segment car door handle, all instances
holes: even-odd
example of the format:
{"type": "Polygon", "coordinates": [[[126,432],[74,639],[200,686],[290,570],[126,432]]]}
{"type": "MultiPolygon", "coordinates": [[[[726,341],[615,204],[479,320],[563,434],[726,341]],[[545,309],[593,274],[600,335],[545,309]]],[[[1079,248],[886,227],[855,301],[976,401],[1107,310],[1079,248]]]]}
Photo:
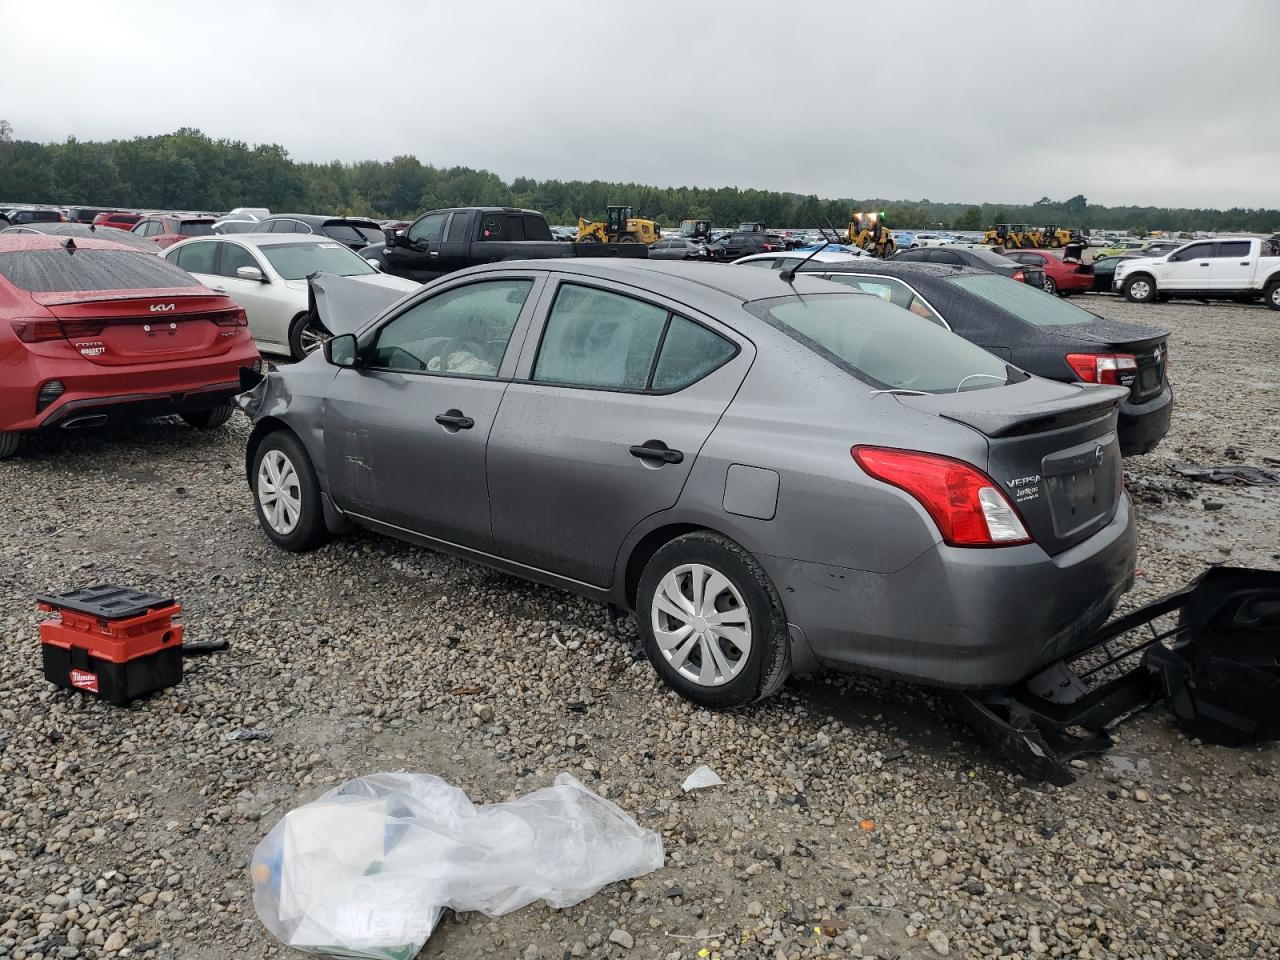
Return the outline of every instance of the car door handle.
{"type": "Polygon", "coordinates": [[[1207,262],[1203,262],[1198,265],[1202,267],[1207,267],[1211,265],[1207,262]]]}
{"type": "Polygon", "coordinates": [[[681,451],[668,448],[661,440],[648,440],[645,444],[631,446],[629,451],[632,456],[641,459],[666,464],[680,464],[685,457],[681,451]]]}
{"type": "Polygon", "coordinates": [[[438,251],[430,251],[428,255],[431,257],[437,257],[440,255],[438,251]]]}
{"type": "Polygon", "coordinates": [[[210,289],[216,293],[225,294],[225,288],[217,286],[211,286],[210,289]]]}
{"type": "Polygon", "coordinates": [[[443,414],[438,415],[434,418],[437,423],[447,428],[452,428],[455,430],[467,430],[474,427],[475,421],[471,418],[466,416],[459,410],[455,408],[447,411],[443,414]]]}

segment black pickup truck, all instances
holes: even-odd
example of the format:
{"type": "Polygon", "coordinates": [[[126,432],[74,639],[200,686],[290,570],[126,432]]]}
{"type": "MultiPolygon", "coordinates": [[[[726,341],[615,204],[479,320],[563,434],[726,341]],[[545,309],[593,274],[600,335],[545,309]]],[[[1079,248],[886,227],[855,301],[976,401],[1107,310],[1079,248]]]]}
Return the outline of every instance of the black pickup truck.
{"type": "Polygon", "coordinates": [[[487,207],[461,207],[429,211],[421,215],[402,231],[388,234],[387,242],[362,248],[358,255],[376,264],[386,273],[422,282],[468,267],[500,261],[573,257],[647,257],[648,249],[644,244],[565,243],[555,239],[542,213],[526,209],[487,207]]]}

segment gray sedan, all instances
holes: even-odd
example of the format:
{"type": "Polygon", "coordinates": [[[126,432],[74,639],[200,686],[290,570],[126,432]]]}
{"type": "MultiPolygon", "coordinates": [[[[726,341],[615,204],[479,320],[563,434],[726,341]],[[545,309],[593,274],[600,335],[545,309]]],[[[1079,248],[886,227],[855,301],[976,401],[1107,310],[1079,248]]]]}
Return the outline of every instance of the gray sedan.
{"type": "Polygon", "coordinates": [[[1134,576],[1134,519],[1123,485],[1115,422],[1122,388],[1059,383],[1030,376],[931,322],[873,296],[815,278],[696,264],[606,260],[497,263],[451,275],[394,304],[360,312],[319,296],[322,319],[335,336],[322,351],[268,375],[241,398],[254,423],[245,466],[265,535],[287,550],[308,550],[353,527],[368,528],[633,611],[654,669],[681,695],[710,708],[744,704],[774,691],[789,673],[826,667],[877,672],[942,686],[978,688],[1012,683],[1068,652],[1104,621],[1134,576]]]}

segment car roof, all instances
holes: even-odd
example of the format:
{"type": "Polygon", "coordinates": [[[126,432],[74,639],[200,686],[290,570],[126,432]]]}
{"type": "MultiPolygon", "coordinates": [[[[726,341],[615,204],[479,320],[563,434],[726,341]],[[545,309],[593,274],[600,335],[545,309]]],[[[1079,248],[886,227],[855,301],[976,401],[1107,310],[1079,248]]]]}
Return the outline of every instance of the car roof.
{"type": "Polygon", "coordinates": [[[245,232],[240,233],[215,235],[189,238],[171,247],[201,242],[233,242],[246,243],[257,247],[283,244],[296,244],[309,242],[315,244],[341,244],[337,241],[324,236],[295,233],[290,234],[245,232]]]}
{"type": "Polygon", "coordinates": [[[840,262],[851,259],[858,259],[860,255],[838,250],[822,250],[817,252],[811,251],[777,251],[765,253],[747,255],[734,261],[734,265],[753,261],[785,257],[791,259],[798,258],[802,260],[812,255],[812,262],[840,262]]]}
{"type": "Polygon", "coordinates": [[[856,259],[800,268],[802,272],[843,272],[863,274],[875,274],[906,279],[920,276],[939,281],[968,276],[991,275],[991,271],[964,266],[924,262],[881,260],[874,258],[856,258],[856,259]]]}
{"type": "Polygon", "coordinates": [[[151,241],[127,231],[118,231],[122,238],[106,237],[104,231],[96,230],[89,224],[62,222],[35,222],[28,224],[16,225],[1,232],[8,236],[10,231],[14,233],[37,233],[55,236],[69,236],[88,239],[106,238],[111,242],[131,247],[136,249],[159,250],[151,241]]]}
{"type": "Polygon", "coordinates": [[[543,270],[651,287],[658,278],[671,284],[673,299],[678,299],[681,292],[703,300],[722,300],[726,298],[742,303],[764,299],[808,293],[843,293],[852,291],[836,288],[826,281],[817,278],[797,277],[791,285],[780,279],[780,271],[764,270],[737,270],[728,265],[691,263],[671,260],[580,258],[566,258],[502,262],[469,269],[459,273],[482,273],[505,269],[526,269],[543,270]]]}
{"type": "Polygon", "coordinates": [[[118,242],[89,237],[80,238],[30,233],[14,234],[4,233],[0,238],[0,253],[64,249],[68,239],[74,240],[74,248],[92,250],[107,250],[137,253],[142,251],[118,242]]]}
{"type": "Polygon", "coordinates": [[[311,225],[319,225],[334,222],[345,222],[364,223],[377,225],[377,221],[369,217],[357,216],[337,216],[306,214],[294,214],[285,213],[281,214],[271,214],[257,222],[265,223],[277,220],[291,219],[311,225]]]}

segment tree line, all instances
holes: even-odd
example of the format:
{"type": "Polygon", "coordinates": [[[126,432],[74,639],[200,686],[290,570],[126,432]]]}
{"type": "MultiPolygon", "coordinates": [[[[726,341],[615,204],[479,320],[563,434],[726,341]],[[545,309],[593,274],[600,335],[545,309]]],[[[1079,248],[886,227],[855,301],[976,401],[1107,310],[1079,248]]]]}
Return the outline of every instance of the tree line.
{"type": "Polygon", "coordinates": [[[282,146],[212,138],[190,127],[168,134],[98,142],[68,138],[65,142],[45,144],[14,139],[10,125],[0,120],[0,200],[155,209],[224,211],[239,206],[264,206],[274,210],[408,219],[425,209],[467,205],[519,206],[541,210],[552,223],[575,224],[579,216],[599,220],[609,204],[629,204],[639,214],[671,226],[686,218],[707,219],[720,226],[755,220],[777,227],[847,226],[851,210],[882,210],[892,228],[978,230],[1003,222],[1052,223],[1078,229],[1270,232],[1280,228],[1280,211],[1274,209],[1111,207],[1089,204],[1082,194],[1058,202],[1047,197],[1030,204],[975,204],[866,198],[833,198],[737,187],[657,187],[636,183],[546,180],[518,177],[508,182],[488,170],[426,165],[413,156],[397,156],[388,161],[310,163],[293,161],[282,146]]]}

